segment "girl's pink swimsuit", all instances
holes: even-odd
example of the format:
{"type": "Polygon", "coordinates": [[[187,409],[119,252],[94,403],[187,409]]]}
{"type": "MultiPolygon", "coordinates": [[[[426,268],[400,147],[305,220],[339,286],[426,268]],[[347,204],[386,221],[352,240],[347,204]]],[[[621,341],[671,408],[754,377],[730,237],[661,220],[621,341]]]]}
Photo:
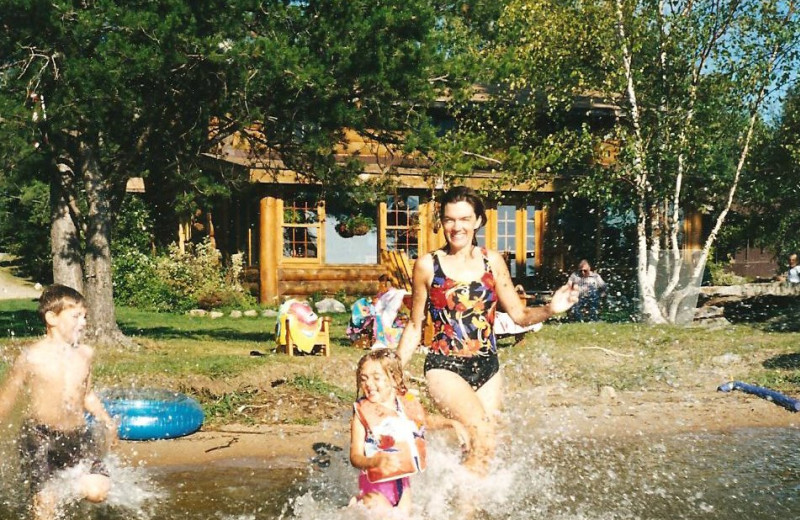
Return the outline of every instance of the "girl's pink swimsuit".
{"type": "Polygon", "coordinates": [[[410,477],[405,477],[390,481],[375,483],[369,482],[366,473],[362,472],[359,476],[359,485],[360,493],[359,498],[363,498],[367,494],[377,492],[384,496],[390,504],[394,507],[398,505],[405,489],[410,486],[410,477]]]}

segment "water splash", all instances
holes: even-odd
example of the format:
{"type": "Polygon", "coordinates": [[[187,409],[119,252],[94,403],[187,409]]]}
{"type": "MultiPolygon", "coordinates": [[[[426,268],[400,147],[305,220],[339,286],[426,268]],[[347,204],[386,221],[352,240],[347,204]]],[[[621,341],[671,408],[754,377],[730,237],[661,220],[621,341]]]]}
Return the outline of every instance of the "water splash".
{"type": "MultiPolygon", "coordinates": [[[[487,477],[480,478],[465,470],[461,464],[461,451],[441,432],[429,432],[428,470],[411,478],[412,506],[411,520],[444,519],[461,519],[471,512],[472,518],[491,519],[519,518],[524,510],[526,518],[571,519],[586,519],[591,517],[583,515],[561,516],[554,509],[562,500],[555,489],[556,477],[549,469],[537,463],[541,453],[539,445],[523,438],[513,437],[504,440],[505,448],[499,451],[487,477]]],[[[292,500],[281,519],[322,520],[340,520],[371,517],[362,506],[347,507],[349,501],[357,492],[357,471],[349,465],[346,456],[332,458],[329,468],[310,477],[308,489],[292,500]]]]}
{"type": "MultiPolygon", "coordinates": [[[[597,437],[581,435],[574,415],[551,413],[556,407],[545,394],[532,389],[509,397],[496,458],[487,479],[472,478],[460,465],[460,452],[446,432],[429,432],[429,470],[412,478],[413,507],[411,520],[465,519],[461,499],[468,496],[475,511],[470,520],[622,520],[657,519],[710,520],[745,517],[755,520],[800,517],[800,455],[793,447],[800,443],[800,429],[739,431],[728,433],[671,435],[667,437],[644,436],[597,437]]],[[[309,465],[314,469],[299,469],[294,462],[257,459],[219,461],[201,466],[136,468],[112,458],[106,460],[115,484],[106,504],[97,506],[83,503],[70,503],[65,518],[104,520],[267,520],[360,520],[375,517],[362,507],[346,507],[357,491],[357,471],[349,465],[346,446],[349,440],[345,418],[329,428],[341,433],[331,442],[344,450],[329,450],[328,464],[309,465]]],[[[0,489],[0,518],[25,518],[23,506],[3,484],[0,489]]],[[[5,460],[0,460],[0,478],[20,482],[13,469],[5,460]]],[[[2,449],[7,440],[0,439],[0,454],[10,453],[2,449]]]]}
{"type": "MultiPolygon", "coordinates": [[[[129,465],[113,454],[109,454],[102,458],[102,462],[109,475],[112,484],[105,502],[98,504],[89,504],[84,501],[78,485],[80,478],[90,472],[91,462],[85,461],[71,467],[55,472],[45,485],[56,499],[58,519],[84,518],[93,511],[102,510],[108,515],[121,518],[141,520],[152,520],[158,518],[157,514],[158,505],[168,494],[151,479],[144,468],[129,465]]],[[[0,476],[2,483],[0,490],[0,518],[26,518],[25,512],[29,510],[31,496],[26,492],[27,484],[23,481],[18,468],[18,452],[15,440],[7,440],[0,445],[0,455],[2,459],[0,466],[0,476]]]]}

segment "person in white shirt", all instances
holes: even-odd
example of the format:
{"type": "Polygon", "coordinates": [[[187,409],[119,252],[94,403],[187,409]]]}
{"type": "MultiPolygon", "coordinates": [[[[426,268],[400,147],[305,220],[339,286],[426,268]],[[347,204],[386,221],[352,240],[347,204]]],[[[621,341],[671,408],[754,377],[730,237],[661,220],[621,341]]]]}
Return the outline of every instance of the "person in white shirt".
{"type": "Polygon", "coordinates": [[[567,282],[570,287],[579,290],[579,298],[578,303],[573,306],[570,311],[573,321],[584,321],[584,313],[589,315],[585,317],[590,321],[599,321],[598,313],[600,298],[605,296],[606,292],[606,283],[598,273],[592,271],[590,263],[586,259],[582,259],[579,264],[578,271],[571,274],[567,282]]]}
{"type": "Polygon", "coordinates": [[[800,265],[798,265],[798,254],[791,254],[789,257],[789,268],[787,273],[786,280],[790,285],[800,284],[800,265]]]}

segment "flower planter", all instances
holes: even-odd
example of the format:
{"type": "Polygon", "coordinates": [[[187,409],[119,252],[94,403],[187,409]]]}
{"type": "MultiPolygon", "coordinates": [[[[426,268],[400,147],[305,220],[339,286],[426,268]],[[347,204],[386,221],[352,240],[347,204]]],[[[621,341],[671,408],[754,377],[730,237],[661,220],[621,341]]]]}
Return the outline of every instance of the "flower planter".
{"type": "Polygon", "coordinates": [[[352,238],[355,234],[347,227],[345,223],[338,223],[335,227],[336,232],[343,238],[352,238]]]}
{"type": "Polygon", "coordinates": [[[364,235],[368,233],[370,229],[369,225],[365,223],[361,224],[357,224],[349,228],[353,235],[360,236],[364,235]]]}

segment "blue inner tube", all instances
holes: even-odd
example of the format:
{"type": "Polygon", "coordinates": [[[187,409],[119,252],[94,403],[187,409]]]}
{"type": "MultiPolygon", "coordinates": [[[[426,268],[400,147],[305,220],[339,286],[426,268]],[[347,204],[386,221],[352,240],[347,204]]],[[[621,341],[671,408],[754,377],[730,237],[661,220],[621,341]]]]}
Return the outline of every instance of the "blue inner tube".
{"type": "Polygon", "coordinates": [[[204,414],[201,406],[196,400],[182,393],[164,389],[148,388],[138,388],[134,389],[109,389],[98,392],[107,412],[119,422],[118,434],[120,439],[129,440],[147,440],[177,438],[196,432],[203,424],[204,414]]]}
{"type": "Polygon", "coordinates": [[[729,392],[733,390],[737,390],[757,396],[770,401],[793,412],[800,412],[800,401],[774,390],[738,381],[733,381],[722,384],[718,387],[718,391],[725,392],[729,392]]]}

